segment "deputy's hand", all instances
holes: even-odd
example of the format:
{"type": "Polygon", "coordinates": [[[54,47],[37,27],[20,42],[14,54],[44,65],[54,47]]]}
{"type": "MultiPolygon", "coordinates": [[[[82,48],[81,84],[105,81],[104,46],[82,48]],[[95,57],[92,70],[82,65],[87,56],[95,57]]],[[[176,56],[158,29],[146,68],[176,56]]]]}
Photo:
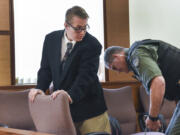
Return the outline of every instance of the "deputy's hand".
{"type": "Polygon", "coordinates": [[[155,121],[150,120],[149,117],[147,117],[146,122],[146,128],[150,129],[152,131],[159,131],[159,130],[161,126],[161,124],[159,120],[155,121]]]}
{"type": "Polygon", "coordinates": [[[61,94],[65,94],[67,97],[71,105],[72,101],[72,100],[70,96],[66,91],[62,90],[56,90],[58,91],[54,91],[51,95],[51,96],[53,99],[54,100],[57,96],[57,95],[61,94]]]}
{"type": "Polygon", "coordinates": [[[42,90],[38,89],[33,89],[35,88],[31,89],[28,95],[30,102],[32,102],[33,103],[35,98],[38,94],[45,95],[45,94],[42,90]]]}

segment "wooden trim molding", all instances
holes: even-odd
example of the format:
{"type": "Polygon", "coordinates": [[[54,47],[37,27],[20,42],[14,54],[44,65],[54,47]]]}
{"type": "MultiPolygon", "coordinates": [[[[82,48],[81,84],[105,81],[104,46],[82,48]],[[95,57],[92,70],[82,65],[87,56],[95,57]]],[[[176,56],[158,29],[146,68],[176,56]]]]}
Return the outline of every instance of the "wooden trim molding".
{"type": "Polygon", "coordinates": [[[11,61],[11,85],[15,85],[15,47],[14,32],[14,5],[13,0],[10,0],[9,3],[9,11],[10,9],[9,13],[10,27],[10,32],[11,30],[10,35],[11,36],[10,43],[10,47],[11,61]]]}
{"type": "Polygon", "coordinates": [[[137,81],[126,81],[122,82],[124,81],[118,82],[119,81],[115,82],[103,82],[101,83],[103,88],[118,88],[126,86],[137,86],[141,85],[141,83],[137,81]]]}
{"type": "MultiPolygon", "coordinates": [[[[102,87],[105,88],[119,88],[125,86],[140,86],[141,84],[140,82],[136,81],[129,81],[125,82],[101,82],[102,87]]],[[[12,85],[8,86],[0,86],[0,90],[21,90],[25,89],[34,88],[37,86],[35,85],[12,85]]]]}
{"type": "Polygon", "coordinates": [[[8,86],[0,86],[0,90],[23,90],[27,89],[34,88],[37,86],[35,85],[12,85],[8,86]]]}
{"type": "Polygon", "coordinates": [[[28,130],[18,129],[12,128],[8,128],[0,127],[0,134],[3,135],[54,135],[52,134],[51,134],[39,132],[28,130]]]}
{"type": "MultiPolygon", "coordinates": [[[[106,19],[107,14],[105,13],[107,13],[106,8],[106,4],[105,0],[103,0],[103,8],[104,22],[104,51],[107,47],[108,49],[107,42],[108,44],[107,39],[107,21],[106,23],[107,17],[106,19]]],[[[109,72],[105,67],[105,81],[109,81],[109,72]]]]}
{"type": "Polygon", "coordinates": [[[4,31],[0,30],[0,35],[10,35],[10,31],[4,31]]]}

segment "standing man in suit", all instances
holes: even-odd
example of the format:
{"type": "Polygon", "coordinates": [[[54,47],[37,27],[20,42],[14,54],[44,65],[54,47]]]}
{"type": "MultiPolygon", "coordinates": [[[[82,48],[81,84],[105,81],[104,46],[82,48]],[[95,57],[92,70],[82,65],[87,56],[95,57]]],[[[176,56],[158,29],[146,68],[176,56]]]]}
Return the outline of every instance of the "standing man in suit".
{"type": "Polygon", "coordinates": [[[69,100],[70,106],[71,115],[75,126],[78,131],[83,135],[94,132],[102,132],[111,133],[108,117],[106,110],[107,110],[104,99],[103,95],[103,91],[98,78],[97,73],[99,65],[99,57],[101,53],[102,46],[95,37],[88,33],[87,30],[89,28],[88,21],[89,16],[84,9],[78,6],[75,6],[67,10],[64,23],[65,29],[59,31],[55,31],[47,35],[46,35],[44,43],[41,64],[38,74],[37,88],[30,91],[29,96],[30,101],[33,102],[37,94],[44,94],[45,90],[49,88],[51,81],[53,82],[54,90],[51,96],[54,100],[58,95],[64,95],[69,100]]]}

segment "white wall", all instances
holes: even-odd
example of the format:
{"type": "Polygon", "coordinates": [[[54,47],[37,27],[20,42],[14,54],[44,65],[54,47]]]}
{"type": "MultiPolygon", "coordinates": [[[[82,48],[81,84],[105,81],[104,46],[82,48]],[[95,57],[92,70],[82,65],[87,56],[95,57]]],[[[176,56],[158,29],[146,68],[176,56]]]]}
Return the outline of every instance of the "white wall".
{"type": "Polygon", "coordinates": [[[180,0],[129,0],[129,9],[130,29],[130,43],[132,44],[134,41],[148,38],[155,39],[159,39],[167,42],[179,48],[180,48],[180,0]]]}

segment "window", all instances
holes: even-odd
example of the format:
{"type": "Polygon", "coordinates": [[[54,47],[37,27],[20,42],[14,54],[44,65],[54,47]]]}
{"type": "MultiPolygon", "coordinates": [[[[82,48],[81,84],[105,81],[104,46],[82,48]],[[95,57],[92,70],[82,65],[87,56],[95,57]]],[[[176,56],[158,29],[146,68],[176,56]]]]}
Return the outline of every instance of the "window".
{"type": "MultiPolygon", "coordinates": [[[[16,65],[15,66],[16,78],[17,84],[23,84],[36,83],[37,79],[37,73],[40,66],[40,59],[41,61],[43,42],[46,34],[55,30],[64,29],[65,12],[69,8],[75,5],[82,6],[86,10],[90,17],[88,23],[91,27],[88,32],[95,36],[99,40],[102,45],[104,45],[104,37],[103,14],[103,0],[90,0],[92,1],[86,0],[48,0],[14,0],[14,12],[15,34],[15,61],[16,65]]],[[[105,75],[103,60],[103,50],[102,53],[100,62],[100,66],[98,74],[100,81],[104,81],[105,75]]]]}

